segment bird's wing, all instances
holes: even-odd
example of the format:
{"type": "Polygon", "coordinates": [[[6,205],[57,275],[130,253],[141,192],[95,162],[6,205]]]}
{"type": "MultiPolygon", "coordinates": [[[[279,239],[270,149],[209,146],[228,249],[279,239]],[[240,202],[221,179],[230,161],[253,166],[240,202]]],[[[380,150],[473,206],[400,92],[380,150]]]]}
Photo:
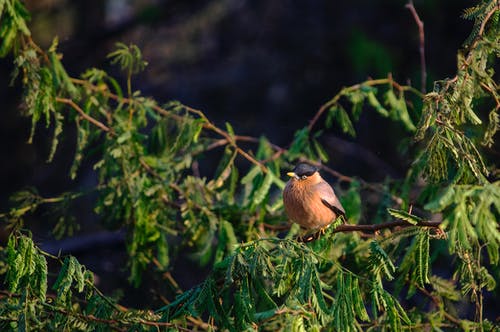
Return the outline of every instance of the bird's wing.
{"type": "Polygon", "coordinates": [[[325,205],[338,215],[342,215],[345,216],[345,211],[343,207],[335,194],[333,189],[327,182],[321,182],[316,185],[317,187],[316,189],[319,194],[321,198],[322,203],[325,205]]]}

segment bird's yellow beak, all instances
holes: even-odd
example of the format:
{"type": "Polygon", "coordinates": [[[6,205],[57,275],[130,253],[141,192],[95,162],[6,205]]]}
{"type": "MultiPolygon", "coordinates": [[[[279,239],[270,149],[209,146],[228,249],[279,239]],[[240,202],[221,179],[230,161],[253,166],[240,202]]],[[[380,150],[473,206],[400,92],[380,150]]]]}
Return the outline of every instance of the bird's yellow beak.
{"type": "Polygon", "coordinates": [[[287,174],[288,176],[297,178],[297,177],[296,173],[292,172],[288,172],[287,174]]]}

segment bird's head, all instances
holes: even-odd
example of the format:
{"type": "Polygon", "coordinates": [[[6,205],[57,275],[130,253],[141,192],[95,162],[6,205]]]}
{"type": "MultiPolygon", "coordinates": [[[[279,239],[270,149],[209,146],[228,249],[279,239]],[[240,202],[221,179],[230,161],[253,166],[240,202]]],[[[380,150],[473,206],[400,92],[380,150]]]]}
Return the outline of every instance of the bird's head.
{"type": "Polygon", "coordinates": [[[289,172],[286,174],[292,178],[292,180],[303,181],[312,180],[317,177],[320,178],[318,171],[318,168],[314,166],[307,163],[298,163],[292,172],[289,172]]]}

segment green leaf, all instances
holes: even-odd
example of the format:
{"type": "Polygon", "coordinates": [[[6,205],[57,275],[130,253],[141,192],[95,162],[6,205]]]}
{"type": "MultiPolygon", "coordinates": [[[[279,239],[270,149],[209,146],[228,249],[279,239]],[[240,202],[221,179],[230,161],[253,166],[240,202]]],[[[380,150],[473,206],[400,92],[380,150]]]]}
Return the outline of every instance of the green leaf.
{"type": "Polygon", "coordinates": [[[387,210],[389,214],[396,218],[404,220],[413,225],[416,225],[422,221],[423,221],[423,219],[417,216],[411,214],[405,211],[396,209],[388,208],[387,210]]]}
{"type": "Polygon", "coordinates": [[[133,74],[136,74],[144,70],[148,63],[142,59],[142,54],[139,48],[135,45],[130,45],[128,46],[119,42],[115,44],[117,49],[106,56],[111,59],[111,64],[119,64],[122,70],[128,71],[133,74]]]}
{"type": "Polygon", "coordinates": [[[307,127],[305,127],[295,132],[294,139],[289,149],[288,148],[288,153],[290,157],[290,159],[295,159],[306,154],[307,156],[307,152],[310,148],[309,143],[309,131],[307,127]]]}
{"type": "Polygon", "coordinates": [[[425,284],[431,283],[430,282],[428,277],[429,273],[429,261],[430,257],[429,248],[429,231],[425,230],[420,232],[417,236],[417,253],[416,257],[417,261],[417,276],[416,280],[420,287],[425,287],[425,284]]]}
{"type": "Polygon", "coordinates": [[[310,298],[310,295],[312,291],[312,281],[311,283],[313,271],[313,267],[307,264],[305,266],[303,265],[301,269],[300,269],[298,273],[299,277],[298,284],[298,297],[300,301],[304,302],[308,302],[310,298]]]}
{"type": "Polygon", "coordinates": [[[123,92],[117,80],[110,76],[105,73],[106,75],[105,77],[111,84],[114,90],[115,94],[117,94],[119,98],[119,100],[122,100],[123,96],[123,92]]]}
{"type": "Polygon", "coordinates": [[[488,119],[489,119],[488,125],[484,133],[482,145],[489,147],[492,147],[494,143],[494,137],[498,130],[500,130],[500,116],[498,112],[497,114],[497,108],[493,108],[489,113],[488,119]]]}
{"type": "Polygon", "coordinates": [[[214,260],[215,263],[221,262],[225,255],[233,252],[238,242],[234,230],[233,225],[229,222],[225,220],[221,220],[219,226],[219,233],[217,249],[214,260]]]}
{"type": "Polygon", "coordinates": [[[378,242],[374,240],[370,242],[370,262],[372,270],[376,273],[383,271],[386,276],[388,280],[392,280],[394,278],[393,276],[396,270],[396,268],[387,254],[378,243],[378,242]]]}
{"type": "Polygon", "coordinates": [[[241,183],[247,185],[245,184],[249,184],[252,180],[253,181],[256,176],[262,173],[261,167],[255,166],[241,179],[241,183]]]}
{"type": "Polygon", "coordinates": [[[51,162],[53,160],[59,141],[59,137],[60,135],[63,131],[63,122],[64,118],[62,114],[60,113],[54,113],[54,131],[52,140],[51,147],[47,162],[51,162]]]}
{"type": "Polygon", "coordinates": [[[53,286],[52,289],[57,292],[57,301],[63,304],[67,304],[70,299],[71,294],[70,290],[76,270],[81,267],[74,257],[68,256],[64,261],[63,265],[60,271],[56,281],[53,286]]]}
{"type": "Polygon", "coordinates": [[[56,51],[58,43],[58,39],[59,38],[55,37],[49,50],[48,55],[51,63],[52,75],[53,80],[55,89],[59,90],[61,95],[64,94],[68,95],[72,98],[79,98],[79,92],[71,80],[60,60],[61,55],[57,54],[56,51]]]}
{"type": "Polygon", "coordinates": [[[293,318],[291,326],[291,332],[306,332],[306,330],[304,324],[303,317],[300,315],[294,315],[293,318]]]}
{"type": "Polygon", "coordinates": [[[84,267],[77,262],[75,258],[75,266],[74,281],[76,284],[76,288],[79,293],[83,292],[85,286],[84,267]]]}
{"type": "Polygon", "coordinates": [[[257,151],[255,157],[259,160],[265,160],[271,158],[271,157],[274,153],[274,151],[269,141],[266,137],[262,136],[260,137],[259,138],[259,143],[257,151]]]}
{"type": "Polygon", "coordinates": [[[3,23],[5,28],[0,31],[0,36],[2,40],[2,43],[0,47],[0,58],[4,58],[10,51],[14,43],[17,36],[17,32],[14,26],[12,26],[12,23],[6,20],[3,23]]]}
{"type": "Polygon", "coordinates": [[[329,113],[332,113],[337,122],[340,126],[343,132],[346,133],[352,137],[356,137],[356,133],[353,125],[347,113],[343,107],[339,104],[336,104],[329,109],[329,113]]]}
{"type": "Polygon", "coordinates": [[[358,223],[362,215],[363,207],[361,203],[360,188],[360,183],[355,180],[350,183],[348,191],[346,192],[339,198],[346,212],[346,215],[349,220],[349,223],[356,224],[358,223]]]}
{"type": "Polygon", "coordinates": [[[322,162],[326,163],[328,160],[328,154],[318,141],[315,139],[313,139],[313,143],[314,149],[316,152],[316,153],[321,160],[322,162]]]}
{"type": "Polygon", "coordinates": [[[468,119],[470,120],[472,124],[477,125],[483,124],[481,120],[472,109],[471,107],[466,107],[463,109],[465,109],[468,119]]]}
{"type": "Polygon", "coordinates": [[[132,132],[130,131],[126,131],[120,135],[116,140],[118,144],[122,144],[128,141],[132,138],[132,132]]]}
{"type": "Polygon", "coordinates": [[[233,164],[235,159],[238,154],[237,151],[232,151],[226,148],[224,157],[221,161],[218,167],[216,176],[207,184],[211,188],[217,189],[223,186],[224,183],[231,174],[233,172],[234,164],[233,164]]]}
{"type": "Polygon", "coordinates": [[[320,278],[316,272],[312,279],[314,291],[312,299],[313,305],[315,305],[315,309],[322,321],[323,325],[327,323],[330,319],[329,315],[330,309],[327,304],[324,297],[323,292],[321,285],[320,278]]]}
{"type": "Polygon", "coordinates": [[[415,132],[416,128],[411,119],[407,108],[406,103],[403,92],[401,92],[399,98],[395,96],[393,89],[388,89],[384,95],[385,102],[391,109],[389,114],[392,120],[401,121],[407,130],[411,132],[415,132]]]}
{"type": "Polygon", "coordinates": [[[235,136],[235,134],[234,130],[232,126],[229,122],[225,122],[226,129],[230,137],[234,140],[235,136]]]}
{"type": "Polygon", "coordinates": [[[18,32],[20,32],[26,36],[30,36],[31,34],[26,24],[26,20],[29,20],[29,12],[25,9],[24,4],[16,0],[12,4],[12,0],[2,0],[0,3],[0,39],[2,42],[0,48],[0,57],[5,57],[10,51],[14,45],[18,36],[18,32]]]}
{"type": "Polygon", "coordinates": [[[460,292],[456,288],[455,283],[451,280],[445,279],[434,275],[430,277],[430,282],[434,290],[434,292],[441,296],[453,301],[458,301],[461,296],[460,292]]]}
{"type": "Polygon", "coordinates": [[[278,309],[271,309],[266,311],[256,312],[254,315],[254,321],[258,322],[260,321],[264,321],[269,319],[276,315],[278,309]]]}
{"type": "Polygon", "coordinates": [[[351,113],[355,121],[358,121],[361,114],[366,96],[362,89],[358,89],[360,90],[355,90],[348,93],[347,96],[352,104],[352,106],[351,113]]]}
{"type": "Polygon", "coordinates": [[[370,321],[370,319],[367,312],[361,295],[361,291],[359,286],[359,282],[358,278],[353,278],[353,281],[351,289],[351,294],[353,301],[354,308],[357,316],[363,321],[370,321]]]}
{"type": "Polygon", "coordinates": [[[450,185],[446,188],[442,194],[432,201],[426,204],[424,207],[426,209],[433,212],[439,212],[451,204],[455,201],[455,191],[454,187],[450,185]]]}
{"type": "Polygon", "coordinates": [[[22,266],[24,266],[24,261],[23,263],[24,255],[19,253],[17,248],[22,248],[19,251],[23,253],[22,245],[23,246],[26,244],[19,238],[19,244],[15,243],[17,239],[13,236],[10,236],[8,241],[6,250],[7,254],[7,261],[9,268],[7,271],[6,279],[9,291],[13,293],[17,291],[19,284],[20,279],[23,277],[22,272],[22,266]]]}
{"type": "Polygon", "coordinates": [[[76,148],[75,155],[70,171],[70,178],[75,180],[76,174],[81,163],[83,159],[83,152],[88,143],[89,139],[89,132],[86,126],[87,123],[82,124],[81,121],[76,120],[77,134],[77,144],[76,148]]]}
{"type": "Polygon", "coordinates": [[[168,267],[170,263],[169,250],[169,245],[167,239],[166,234],[162,232],[159,237],[157,243],[156,248],[157,246],[157,257],[159,265],[160,270],[166,270],[168,267]]]}
{"type": "MultiPolygon", "coordinates": [[[[256,290],[257,295],[258,295],[260,301],[265,308],[272,308],[271,311],[275,311],[278,307],[277,303],[274,301],[265,288],[263,283],[264,281],[261,275],[254,275],[252,280],[256,290]]],[[[258,316],[258,312],[254,314],[254,320],[258,316]]],[[[261,315],[262,317],[262,312],[261,315]]]]}
{"type": "Polygon", "coordinates": [[[34,290],[42,302],[46,301],[47,285],[47,279],[48,271],[46,258],[42,255],[37,253],[35,257],[36,267],[35,278],[36,278],[34,284],[35,288],[34,290]]]}
{"type": "Polygon", "coordinates": [[[389,112],[382,106],[375,95],[376,94],[372,91],[368,91],[370,92],[367,92],[367,99],[369,103],[378,113],[384,117],[388,117],[389,116],[389,112]]]}

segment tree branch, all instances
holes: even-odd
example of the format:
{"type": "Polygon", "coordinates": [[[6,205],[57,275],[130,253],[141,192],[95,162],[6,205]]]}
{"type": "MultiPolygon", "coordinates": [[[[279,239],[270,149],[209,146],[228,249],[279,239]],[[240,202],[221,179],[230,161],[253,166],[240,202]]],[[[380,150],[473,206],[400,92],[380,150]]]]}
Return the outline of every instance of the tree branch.
{"type": "MultiPolygon", "coordinates": [[[[471,46],[469,47],[469,51],[465,60],[462,65],[462,66],[458,69],[463,70],[469,66],[473,55],[473,51],[472,53],[471,50],[475,49],[484,32],[486,25],[489,21],[495,12],[500,10],[500,2],[497,1],[497,5],[492,8],[485,16],[481,24],[478,34],[475,39],[471,46]]],[[[451,82],[457,80],[458,76],[457,74],[455,77],[449,80],[451,82]]]]}
{"type": "MultiPolygon", "coordinates": [[[[412,226],[423,227],[427,227],[438,228],[442,222],[422,221],[415,225],[402,220],[383,223],[377,224],[358,225],[346,224],[339,225],[331,231],[332,235],[334,233],[361,232],[375,232],[379,231],[383,229],[389,229],[397,227],[408,227],[412,226]]],[[[320,238],[324,234],[325,230],[319,230],[317,232],[303,236],[297,237],[297,241],[306,243],[314,241],[320,238]]]]}
{"type": "Polygon", "coordinates": [[[410,0],[408,4],[405,5],[406,8],[409,9],[417,25],[419,33],[419,51],[420,55],[421,75],[421,92],[424,93],[426,92],[426,87],[427,73],[426,69],[425,48],[425,42],[424,23],[420,18],[413,4],[413,0],[410,0]]]}
{"type": "Polygon", "coordinates": [[[265,174],[269,171],[267,167],[261,162],[256,159],[238,146],[234,137],[233,137],[227,132],[221,129],[212,123],[205,115],[202,111],[183,105],[184,108],[192,113],[196,114],[205,121],[204,123],[204,127],[218,134],[226,139],[227,141],[237,152],[239,154],[252,163],[261,168],[261,169],[265,174]]]}
{"type": "Polygon", "coordinates": [[[415,225],[402,220],[394,221],[384,223],[376,224],[362,225],[358,225],[344,224],[337,227],[331,233],[345,232],[366,231],[371,232],[375,232],[384,229],[399,227],[408,227],[412,226],[427,227],[432,227],[436,228],[440,226],[441,222],[439,221],[433,222],[435,221],[422,221],[415,225]]]}
{"type": "MultiPolygon", "coordinates": [[[[500,1],[497,1],[497,5],[495,7],[494,6],[490,12],[488,12],[481,24],[480,28],[478,32],[478,37],[482,36],[482,35],[484,32],[485,27],[487,23],[491,17],[495,12],[495,11],[500,10],[500,1]]],[[[476,41],[475,45],[477,43],[477,39],[476,41]]]]}
{"type": "Polygon", "coordinates": [[[90,122],[104,131],[113,133],[112,129],[105,125],[101,122],[90,116],[86,113],[84,112],[82,108],[75,103],[72,99],[57,97],[56,96],[56,101],[60,103],[66,104],[70,106],[74,109],[86,120],[90,122]]]}
{"type": "MultiPolygon", "coordinates": [[[[422,221],[415,225],[403,220],[398,220],[377,224],[363,224],[359,225],[345,224],[340,225],[331,231],[331,233],[340,233],[359,232],[363,237],[368,235],[364,232],[374,233],[384,229],[390,229],[398,227],[409,227],[413,226],[434,228],[442,232],[440,229],[441,221],[422,221]]],[[[298,236],[296,241],[307,243],[319,239],[325,232],[325,230],[319,230],[317,232],[303,236],[298,236]]],[[[281,231],[288,230],[291,226],[290,222],[285,224],[276,225],[266,224],[262,224],[266,228],[275,231],[281,231]]]]}

